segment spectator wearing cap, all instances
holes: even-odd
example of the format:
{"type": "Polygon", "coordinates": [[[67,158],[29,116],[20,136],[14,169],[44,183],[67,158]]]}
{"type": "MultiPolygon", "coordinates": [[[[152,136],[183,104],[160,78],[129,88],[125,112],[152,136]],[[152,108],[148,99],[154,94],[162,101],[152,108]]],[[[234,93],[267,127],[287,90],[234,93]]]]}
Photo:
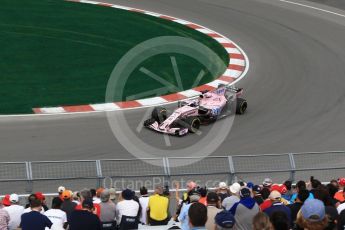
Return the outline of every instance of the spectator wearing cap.
{"type": "Polygon", "coordinates": [[[27,204],[27,208],[24,209],[23,213],[28,213],[32,211],[32,202],[35,206],[36,205],[36,201],[39,200],[40,202],[40,213],[43,214],[44,214],[44,208],[43,210],[41,200],[36,197],[36,194],[31,194],[28,198],[29,204],[27,204]]]}
{"type": "Polygon", "coordinates": [[[222,202],[222,207],[227,210],[230,210],[234,204],[240,201],[239,194],[240,188],[241,190],[241,185],[239,183],[235,182],[229,188],[229,190],[231,194],[230,196],[225,198],[222,202]]]}
{"type": "Polygon", "coordinates": [[[101,223],[97,215],[94,214],[94,206],[93,201],[91,197],[87,198],[82,201],[82,207],[80,210],[76,210],[72,213],[69,224],[70,228],[68,229],[73,230],[101,230],[101,223]]]}
{"type": "Polygon", "coordinates": [[[268,178],[265,178],[262,184],[264,188],[269,188],[269,190],[272,184],[273,184],[272,179],[268,178]]]}
{"type": "Polygon", "coordinates": [[[231,193],[231,195],[234,195],[239,197],[239,193],[241,189],[241,185],[238,183],[236,182],[232,184],[229,188],[229,189],[231,193]]]}
{"type": "Polygon", "coordinates": [[[6,194],[2,200],[2,204],[5,208],[6,207],[11,205],[10,198],[10,194],[6,194]]]}
{"type": "Polygon", "coordinates": [[[226,183],[225,182],[221,182],[220,181],[219,186],[217,189],[217,193],[221,200],[221,203],[225,198],[230,196],[230,192],[226,183]]]}
{"type": "Polygon", "coordinates": [[[76,208],[77,204],[76,203],[71,201],[72,192],[69,190],[64,190],[60,197],[61,198],[62,196],[63,200],[61,207],[61,210],[65,212],[66,213],[68,222],[70,221],[70,218],[72,213],[76,208]]]}
{"type": "Polygon", "coordinates": [[[65,187],[63,186],[59,186],[58,189],[58,195],[63,202],[63,200],[62,194],[65,190],[65,187]]]}
{"type": "Polygon", "coordinates": [[[286,207],[290,208],[291,214],[291,220],[293,225],[294,225],[297,217],[297,214],[305,201],[309,196],[309,191],[305,189],[301,189],[303,190],[300,190],[294,203],[292,204],[290,204],[286,207]]]}
{"type": "Polygon", "coordinates": [[[133,191],[129,189],[126,189],[122,191],[119,201],[116,206],[116,212],[117,222],[120,224],[123,214],[124,216],[135,217],[138,215],[139,209],[139,203],[133,200],[134,196],[134,192],[133,191]]]}
{"type": "MultiPolygon", "coordinates": [[[[274,212],[280,211],[285,213],[288,219],[289,227],[291,224],[291,210],[281,202],[282,197],[280,193],[278,191],[274,190],[270,193],[269,199],[270,199],[272,204],[271,207],[268,208],[263,211],[266,213],[271,219],[274,212]]],[[[272,219],[271,220],[272,222],[272,219]]]]}
{"type": "Polygon", "coordinates": [[[261,193],[262,189],[259,185],[254,185],[252,188],[253,196],[255,197],[253,197],[257,204],[259,205],[263,203],[264,201],[264,200],[261,193]]]}
{"type": "MultiPolygon", "coordinates": [[[[305,189],[303,190],[307,189],[305,181],[300,180],[300,182],[299,180],[296,184],[296,193],[294,193],[291,197],[290,203],[294,203],[296,198],[299,191],[300,190],[305,189]]],[[[314,197],[312,193],[309,193],[309,195],[308,199],[313,199],[314,197]]]]}
{"type": "MultiPolygon", "coordinates": [[[[183,205],[180,215],[179,214],[178,219],[181,223],[181,226],[183,230],[187,230],[191,229],[189,223],[188,211],[192,204],[197,203],[199,203],[198,202],[200,198],[200,194],[198,190],[194,189],[194,190],[189,191],[188,195],[190,203],[186,204],[183,205]]],[[[207,213],[206,216],[207,218],[207,213]]],[[[205,207],[206,209],[206,206],[205,207]]]]}
{"type": "Polygon", "coordinates": [[[213,229],[216,227],[215,218],[216,214],[222,211],[220,203],[220,198],[218,194],[214,192],[209,192],[207,195],[207,220],[206,225],[205,225],[207,229],[213,229]]]}
{"type": "MultiPolygon", "coordinates": [[[[216,226],[215,230],[228,230],[233,229],[233,227],[235,223],[235,219],[233,215],[228,211],[224,210],[220,211],[222,212],[217,213],[214,219],[216,226]]],[[[261,228],[260,230],[262,230],[261,228]]]]}
{"type": "Polygon", "coordinates": [[[49,218],[44,215],[40,213],[42,209],[43,211],[41,200],[37,199],[33,199],[30,201],[30,205],[31,211],[23,214],[22,213],[20,226],[22,230],[45,230],[46,227],[50,229],[53,223],[49,220],[49,218]]]}
{"type": "Polygon", "coordinates": [[[205,187],[201,187],[198,189],[200,193],[200,197],[201,196],[199,200],[199,203],[201,203],[205,205],[206,207],[207,205],[207,195],[208,191],[206,187],[205,185],[205,187]]]}
{"type": "Polygon", "coordinates": [[[345,178],[339,178],[338,181],[339,188],[338,192],[334,195],[334,198],[338,200],[339,202],[343,202],[345,201],[344,192],[345,182],[345,178]]]}
{"type": "Polygon", "coordinates": [[[156,186],[154,193],[154,194],[149,197],[148,208],[147,206],[148,216],[148,220],[149,224],[153,226],[162,225],[167,225],[169,218],[168,210],[169,206],[169,200],[167,197],[163,196],[163,188],[160,186],[156,186]]]}
{"type": "Polygon", "coordinates": [[[55,230],[62,230],[67,228],[67,216],[65,212],[61,210],[61,206],[63,202],[61,201],[60,197],[55,197],[54,199],[53,197],[51,209],[48,210],[43,214],[49,218],[49,219],[53,224],[51,228],[55,230]]]}
{"type": "Polygon", "coordinates": [[[148,225],[147,216],[147,210],[149,201],[149,197],[148,193],[147,188],[143,186],[143,187],[140,188],[140,192],[139,203],[142,209],[141,211],[140,220],[141,223],[146,225],[147,223],[148,225]]]}
{"type": "Polygon", "coordinates": [[[317,199],[307,199],[304,203],[299,212],[297,216],[296,224],[299,229],[321,230],[323,230],[328,224],[328,220],[325,212],[325,208],[324,203],[317,199]]]}
{"type": "MultiPolygon", "coordinates": [[[[80,191],[80,204],[76,206],[75,205],[75,210],[82,210],[82,205],[83,201],[87,199],[91,199],[92,201],[92,195],[91,191],[87,189],[84,189],[80,191]]],[[[96,214],[99,218],[100,217],[101,209],[100,210],[100,205],[96,203],[94,203],[93,211],[95,215],[96,214]]]]}
{"type": "Polygon", "coordinates": [[[194,230],[206,230],[205,226],[207,219],[207,210],[206,206],[198,202],[194,202],[196,203],[192,203],[188,211],[189,229],[194,230]]]}
{"type": "Polygon", "coordinates": [[[244,230],[251,229],[252,225],[252,220],[255,215],[260,211],[258,204],[255,201],[251,196],[251,191],[247,188],[245,187],[240,190],[240,201],[233,205],[233,206],[230,210],[230,212],[234,215],[235,219],[235,224],[234,228],[240,230],[244,230]]]}
{"type": "Polygon", "coordinates": [[[100,197],[101,202],[100,205],[101,213],[100,217],[100,221],[103,223],[107,222],[107,223],[111,224],[115,227],[116,226],[115,222],[116,216],[116,208],[115,204],[111,201],[110,200],[110,194],[108,189],[105,189],[101,192],[100,197]]]}
{"type": "Polygon", "coordinates": [[[9,230],[17,229],[20,224],[21,219],[21,215],[22,215],[24,211],[24,207],[20,205],[19,204],[19,197],[18,195],[13,193],[14,194],[11,194],[9,199],[11,203],[11,205],[7,207],[4,207],[4,211],[5,209],[9,215],[10,219],[8,227],[9,230]]]}
{"type": "Polygon", "coordinates": [[[116,192],[115,188],[110,188],[109,191],[110,195],[110,199],[114,204],[118,203],[116,201],[116,192]]]}
{"type": "Polygon", "coordinates": [[[258,212],[254,217],[252,223],[252,229],[255,230],[274,230],[274,228],[269,218],[266,214],[262,212],[258,212]]]}
{"type": "Polygon", "coordinates": [[[39,199],[41,201],[43,210],[46,211],[49,209],[47,205],[46,204],[46,199],[43,193],[41,192],[36,192],[35,194],[37,199],[39,199]]]}
{"type": "Polygon", "coordinates": [[[3,210],[3,206],[1,202],[0,204],[0,229],[8,230],[10,228],[8,228],[10,220],[10,217],[8,213],[4,208],[3,210]]]}

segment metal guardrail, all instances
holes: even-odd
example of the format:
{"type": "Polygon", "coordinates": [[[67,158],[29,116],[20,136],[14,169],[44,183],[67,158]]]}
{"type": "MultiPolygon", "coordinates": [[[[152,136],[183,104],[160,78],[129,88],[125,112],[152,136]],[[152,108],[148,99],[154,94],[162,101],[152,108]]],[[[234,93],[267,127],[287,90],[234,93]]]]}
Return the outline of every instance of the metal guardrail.
{"type": "Polygon", "coordinates": [[[0,162],[0,190],[2,194],[15,192],[21,194],[30,193],[34,191],[48,192],[55,192],[60,184],[72,190],[79,190],[83,188],[114,187],[119,190],[128,187],[135,190],[144,185],[151,189],[157,184],[170,184],[178,180],[183,187],[187,180],[194,179],[200,184],[215,188],[221,180],[230,183],[239,180],[252,181],[260,184],[265,177],[269,177],[278,184],[288,179],[293,181],[301,179],[307,180],[312,175],[322,181],[328,181],[333,178],[345,176],[345,151],[330,151],[325,152],[290,153],[282,154],[244,155],[197,157],[170,157],[143,159],[114,159],[67,161],[44,161],[22,162],[0,162]],[[186,166],[179,166],[182,161],[186,166]]]}

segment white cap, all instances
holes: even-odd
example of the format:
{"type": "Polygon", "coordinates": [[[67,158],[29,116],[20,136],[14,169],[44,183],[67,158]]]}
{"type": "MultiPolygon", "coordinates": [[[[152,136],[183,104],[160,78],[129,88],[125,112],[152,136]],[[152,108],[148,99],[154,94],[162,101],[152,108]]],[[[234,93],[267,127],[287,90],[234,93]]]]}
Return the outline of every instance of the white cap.
{"type": "Polygon", "coordinates": [[[58,192],[61,193],[65,191],[65,187],[61,186],[58,187],[58,192]]]}
{"type": "Polygon", "coordinates": [[[234,194],[238,194],[241,188],[241,185],[238,183],[237,182],[233,183],[230,187],[230,191],[234,194]]]}
{"type": "Polygon", "coordinates": [[[227,189],[227,184],[224,182],[220,182],[219,184],[219,188],[222,189],[227,189]]]}
{"type": "Polygon", "coordinates": [[[10,198],[10,202],[15,203],[17,203],[19,200],[19,196],[17,194],[13,193],[12,195],[11,193],[9,200],[10,198]]]}

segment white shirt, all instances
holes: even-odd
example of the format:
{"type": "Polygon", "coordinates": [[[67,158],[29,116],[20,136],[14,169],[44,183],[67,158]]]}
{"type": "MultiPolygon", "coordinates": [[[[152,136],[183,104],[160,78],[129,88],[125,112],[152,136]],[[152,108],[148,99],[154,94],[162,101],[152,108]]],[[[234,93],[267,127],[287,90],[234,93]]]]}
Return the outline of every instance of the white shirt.
{"type": "Polygon", "coordinates": [[[93,203],[98,204],[102,203],[101,202],[100,198],[96,197],[93,197],[93,203]]]}
{"type": "Polygon", "coordinates": [[[139,200],[140,206],[142,207],[140,221],[142,223],[147,224],[147,209],[149,201],[149,197],[147,196],[143,197],[140,197],[139,200]]]}
{"type": "Polygon", "coordinates": [[[10,206],[2,208],[7,211],[10,217],[9,226],[9,230],[17,229],[20,224],[21,220],[21,216],[23,213],[24,209],[25,208],[21,206],[16,204],[13,204],[10,206]]]}
{"type": "Polygon", "coordinates": [[[342,213],[340,212],[344,210],[345,210],[345,203],[340,204],[337,208],[338,214],[342,213]]]}
{"type": "MultiPolygon", "coordinates": [[[[25,209],[24,208],[23,214],[26,213],[28,213],[32,211],[33,210],[29,207],[25,209]]],[[[44,209],[43,206],[40,212],[42,214],[44,214],[44,209]]]]}
{"type": "MultiPolygon", "coordinates": [[[[53,224],[51,228],[51,230],[64,230],[63,226],[67,221],[67,217],[65,212],[59,209],[50,209],[45,212],[44,215],[48,217],[53,224]]],[[[50,229],[46,227],[46,230],[48,230],[50,229]]]]}
{"type": "Polygon", "coordinates": [[[136,201],[132,200],[125,200],[118,202],[118,203],[116,207],[116,214],[118,223],[122,222],[121,221],[122,215],[133,217],[137,216],[139,208],[139,204],[136,201]]]}

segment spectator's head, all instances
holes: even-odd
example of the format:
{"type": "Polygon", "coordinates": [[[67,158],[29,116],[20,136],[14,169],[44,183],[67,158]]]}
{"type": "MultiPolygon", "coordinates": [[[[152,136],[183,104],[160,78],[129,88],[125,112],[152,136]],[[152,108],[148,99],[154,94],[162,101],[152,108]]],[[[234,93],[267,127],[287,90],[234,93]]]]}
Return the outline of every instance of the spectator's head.
{"type": "Polygon", "coordinates": [[[72,191],[68,190],[66,190],[61,194],[63,195],[61,195],[64,200],[70,200],[72,196],[72,191]]]}
{"type": "Polygon", "coordinates": [[[339,178],[338,181],[339,188],[343,189],[345,186],[345,178],[339,178]]]}
{"type": "Polygon", "coordinates": [[[92,196],[90,190],[86,189],[84,189],[80,191],[80,201],[82,202],[87,199],[91,198],[92,200],[92,196]]]}
{"type": "Polygon", "coordinates": [[[313,189],[317,189],[320,185],[321,187],[321,182],[313,177],[312,175],[310,178],[311,185],[313,189]]]}
{"type": "Polygon", "coordinates": [[[333,184],[334,183],[330,183],[326,185],[326,187],[330,196],[333,197],[334,197],[338,190],[338,187],[333,184]]]}
{"type": "Polygon", "coordinates": [[[288,180],[284,182],[284,184],[287,190],[290,191],[292,188],[292,181],[288,180]]]}
{"type": "Polygon", "coordinates": [[[188,192],[197,188],[197,184],[193,181],[189,181],[186,183],[186,187],[187,191],[188,192]]]}
{"type": "Polygon", "coordinates": [[[188,211],[189,222],[192,227],[204,227],[207,221],[207,210],[206,206],[202,204],[197,202],[197,203],[192,203],[188,211]]]}
{"type": "Polygon", "coordinates": [[[143,197],[143,195],[148,195],[148,191],[146,187],[142,186],[144,187],[140,187],[140,193],[143,197]]]}
{"type": "Polygon", "coordinates": [[[154,193],[158,195],[162,195],[163,193],[163,187],[161,186],[156,186],[154,192],[154,193]]]}
{"type": "Polygon", "coordinates": [[[239,193],[240,197],[240,199],[244,199],[249,198],[251,197],[251,193],[250,189],[249,189],[245,187],[241,189],[239,193]]]}
{"type": "Polygon", "coordinates": [[[302,190],[300,190],[297,195],[297,200],[302,203],[303,203],[308,199],[309,195],[310,195],[308,190],[304,189],[302,190]]]}
{"type": "Polygon", "coordinates": [[[79,191],[74,191],[72,197],[72,198],[74,201],[78,201],[80,197],[80,195],[79,191]]]}
{"type": "Polygon", "coordinates": [[[201,197],[200,194],[201,193],[197,190],[196,189],[189,191],[188,195],[189,199],[189,200],[191,203],[196,202],[198,202],[201,197]]]}
{"type": "Polygon", "coordinates": [[[87,210],[91,212],[94,210],[94,206],[93,203],[92,198],[89,198],[85,199],[82,203],[82,208],[85,210],[87,210]]]}
{"type": "Polygon", "coordinates": [[[230,189],[230,192],[234,195],[235,195],[239,196],[239,192],[241,189],[241,185],[238,183],[236,182],[232,184],[229,189],[230,189]]]}
{"type": "Polygon", "coordinates": [[[11,205],[10,196],[9,194],[6,194],[2,200],[2,205],[5,206],[10,206],[11,205]]]}
{"type": "Polygon", "coordinates": [[[253,189],[254,185],[254,183],[252,182],[248,182],[246,187],[250,188],[248,189],[253,189]]]}
{"type": "Polygon", "coordinates": [[[14,193],[10,195],[9,199],[12,205],[13,204],[17,204],[19,201],[19,196],[16,194],[14,193]]]}
{"type": "Polygon", "coordinates": [[[320,188],[314,190],[314,198],[319,200],[323,202],[325,206],[332,206],[331,198],[327,190],[323,188],[320,187],[320,188]]]}
{"type": "Polygon", "coordinates": [[[96,196],[96,189],[92,188],[93,189],[90,189],[91,196],[94,197],[96,196]]]}
{"type": "Polygon", "coordinates": [[[338,180],[332,179],[330,182],[330,184],[334,185],[338,190],[339,187],[338,180]]]}
{"type": "Polygon", "coordinates": [[[218,205],[220,200],[218,195],[214,192],[209,192],[207,195],[207,199],[206,197],[207,203],[209,205],[218,205]]]}
{"type": "Polygon", "coordinates": [[[258,185],[254,185],[252,189],[254,196],[261,196],[261,194],[262,188],[258,185]]]}
{"type": "Polygon", "coordinates": [[[105,189],[101,187],[97,189],[96,192],[96,197],[100,198],[101,194],[104,190],[105,189]]]}
{"type": "Polygon", "coordinates": [[[35,194],[30,194],[28,197],[28,203],[30,204],[32,200],[38,199],[37,198],[35,194]]]}
{"type": "Polygon", "coordinates": [[[216,214],[215,218],[216,230],[228,230],[232,229],[235,223],[235,219],[233,215],[228,211],[224,210],[216,214]]]}
{"type": "Polygon", "coordinates": [[[206,187],[205,185],[204,187],[200,187],[198,190],[200,194],[201,197],[206,197],[208,192],[207,188],[206,187]]]}
{"type": "Polygon", "coordinates": [[[110,194],[108,189],[104,189],[100,195],[101,202],[105,203],[108,202],[110,198],[110,194]]]}
{"type": "Polygon", "coordinates": [[[267,187],[270,188],[272,184],[272,180],[269,178],[265,178],[262,184],[263,184],[263,187],[267,187]]]}
{"type": "Polygon", "coordinates": [[[281,193],[279,193],[279,192],[275,190],[271,192],[269,196],[269,198],[273,204],[274,203],[281,202],[281,193]]]}
{"type": "Polygon", "coordinates": [[[132,200],[134,196],[134,195],[133,191],[129,189],[126,189],[122,191],[121,195],[124,200],[132,200]]]}
{"type": "Polygon", "coordinates": [[[269,188],[265,187],[263,187],[261,191],[262,198],[265,200],[269,197],[270,193],[271,192],[269,188]]]}
{"type": "Polygon", "coordinates": [[[42,192],[36,192],[35,194],[37,199],[39,199],[43,204],[45,200],[45,197],[42,192]]]}
{"type": "Polygon", "coordinates": [[[60,196],[63,192],[64,190],[65,192],[65,187],[63,186],[59,186],[58,188],[58,192],[60,196]]]}
{"type": "Polygon", "coordinates": [[[286,213],[282,211],[274,211],[270,217],[270,220],[274,228],[274,229],[285,230],[289,230],[289,220],[286,213]]]}
{"type": "Polygon", "coordinates": [[[110,200],[115,201],[116,199],[116,192],[115,188],[110,188],[109,190],[110,196],[110,200]]]}
{"type": "Polygon", "coordinates": [[[37,211],[41,211],[42,205],[42,204],[41,200],[40,200],[36,198],[31,200],[30,201],[30,208],[33,210],[37,211]]]}
{"type": "Polygon", "coordinates": [[[54,197],[52,201],[52,207],[51,205],[52,209],[61,209],[62,201],[59,197],[54,197]]]}
{"type": "Polygon", "coordinates": [[[328,224],[328,219],[325,213],[325,208],[324,203],[317,199],[307,199],[304,203],[299,212],[297,216],[297,218],[296,223],[297,223],[299,227],[306,229],[319,230],[323,230],[328,224]]]}
{"type": "Polygon", "coordinates": [[[254,217],[252,221],[253,226],[253,230],[274,230],[272,223],[270,221],[269,217],[263,212],[258,212],[254,217]]]}
{"type": "Polygon", "coordinates": [[[300,180],[300,182],[299,180],[296,184],[296,187],[297,191],[301,190],[302,189],[306,189],[306,185],[305,181],[300,180]]]}
{"type": "Polygon", "coordinates": [[[226,183],[227,182],[220,182],[218,188],[220,191],[227,191],[228,187],[226,183]]]}

